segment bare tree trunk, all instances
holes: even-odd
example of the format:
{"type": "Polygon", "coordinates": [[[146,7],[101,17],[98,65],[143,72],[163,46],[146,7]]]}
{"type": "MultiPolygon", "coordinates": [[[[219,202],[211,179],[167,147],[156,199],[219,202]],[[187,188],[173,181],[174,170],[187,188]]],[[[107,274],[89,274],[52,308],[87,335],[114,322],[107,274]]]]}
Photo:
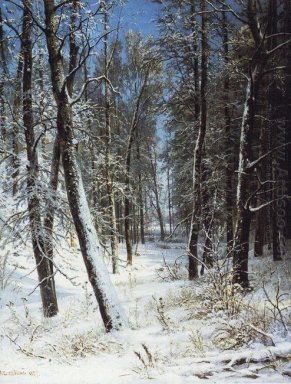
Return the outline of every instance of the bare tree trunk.
{"type": "Polygon", "coordinates": [[[131,223],[130,200],[130,177],[131,165],[132,149],[136,132],[138,127],[140,107],[143,95],[147,85],[151,64],[147,63],[145,75],[140,91],[138,95],[134,111],[130,127],[125,160],[125,168],[126,172],[125,177],[125,186],[124,209],[124,233],[126,245],[127,253],[127,264],[132,266],[133,259],[133,255],[131,242],[130,231],[131,223]]]}
{"type": "Polygon", "coordinates": [[[153,177],[153,190],[155,198],[155,207],[156,209],[159,222],[160,232],[160,240],[163,241],[165,240],[164,221],[160,203],[159,190],[157,180],[157,163],[156,154],[153,155],[155,156],[154,161],[151,157],[152,179],[153,177]]]}
{"type": "MultiPolygon", "coordinates": [[[[254,256],[259,257],[263,256],[263,250],[266,236],[265,235],[266,227],[265,225],[267,217],[266,214],[266,207],[258,211],[256,215],[255,241],[254,246],[254,256]]],[[[265,122],[262,122],[260,127],[259,150],[259,157],[263,156],[268,150],[267,145],[267,131],[265,122]]],[[[258,185],[258,189],[261,181],[266,176],[266,172],[267,166],[260,164],[257,168],[257,174],[259,178],[258,185]]],[[[257,200],[257,205],[259,206],[264,203],[264,196],[266,199],[266,193],[264,193],[262,198],[259,194],[257,200]]]]}
{"type": "Polygon", "coordinates": [[[260,25],[257,17],[256,0],[248,0],[247,9],[249,24],[255,44],[256,50],[250,63],[249,74],[249,79],[247,85],[246,99],[241,127],[238,173],[236,204],[236,221],[234,237],[233,266],[234,275],[233,276],[233,282],[239,284],[243,287],[249,287],[248,265],[249,237],[252,214],[250,210],[251,196],[249,189],[250,176],[254,168],[249,165],[253,157],[252,150],[252,145],[258,94],[259,92],[259,87],[262,77],[262,71],[267,59],[263,39],[260,32],[260,25]]]}
{"type": "Polygon", "coordinates": [[[202,47],[201,70],[201,81],[200,92],[201,102],[200,121],[199,130],[194,152],[193,177],[193,208],[191,221],[190,234],[188,245],[189,263],[189,279],[191,280],[198,277],[198,236],[200,227],[201,213],[201,192],[200,187],[202,154],[205,138],[207,123],[207,91],[208,69],[208,33],[207,0],[201,0],[202,26],[202,47]]]}
{"type": "Polygon", "coordinates": [[[258,79],[257,76],[258,69],[257,66],[251,72],[247,87],[247,92],[241,129],[238,176],[236,203],[236,222],[234,238],[233,263],[234,275],[233,281],[245,287],[249,287],[248,266],[249,238],[251,219],[251,213],[247,202],[248,194],[248,185],[250,178],[250,172],[247,167],[247,163],[252,156],[251,149],[252,137],[254,125],[255,111],[255,105],[257,94],[258,79]]]}
{"type": "Polygon", "coordinates": [[[138,177],[138,196],[139,216],[139,217],[140,239],[142,244],[145,244],[145,235],[144,216],[144,211],[143,192],[142,177],[141,173],[140,154],[140,142],[138,139],[137,146],[137,160],[139,164],[138,177]]]}
{"type": "MultiPolygon", "coordinates": [[[[202,261],[203,259],[203,264],[201,268],[200,274],[203,275],[205,266],[210,269],[213,265],[213,251],[212,247],[213,243],[212,239],[213,225],[213,218],[216,212],[211,212],[212,209],[209,205],[210,201],[210,197],[208,187],[206,184],[209,179],[211,178],[210,170],[206,168],[207,167],[202,163],[202,174],[201,176],[202,184],[201,188],[202,212],[203,227],[205,236],[205,241],[203,249],[203,254],[202,261]]],[[[202,153],[205,155],[205,148],[202,153]]]]}
{"type": "MultiPolygon", "coordinates": [[[[51,270],[52,275],[54,270],[53,265],[53,231],[55,212],[55,207],[52,202],[51,198],[48,198],[46,208],[46,213],[44,219],[45,243],[45,247],[47,256],[49,257],[51,270]]],[[[50,179],[50,184],[49,182],[50,189],[50,193],[54,194],[57,190],[58,186],[59,174],[60,163],[61,151],[59,138],[58,134],[55,139],[53,150],[53,154],[51,162],[50,179]]]]}
{"type": "MultiPolygon", "coordinates": [[[[52,275],[54,271],[53,262],[53,230],[55,214],[55,207],[50,198],[48,198],[46,208],[46,213],[44,219],[45,243],[45,247],[47,255],[49,258],[51,270],[52,275]]],[[[50,189],[50,193],[55,194],[58,188],[59,174],[61,155],[61,150],[59,137],[58,133],[55,138],[53,149],[53,154],[51,162],[50,183],[49,182],[50,189]]],[[[77,62],[77,58],[78,48],[76,44],[75,37],[75,24],[77,5],[77,1],[73,0],[71,7],[70,34],[70,48],[69,71],[70,73],[73,70],[77,62]]],[[[74,80],[74,76],[71,77],[67,85],[68,93],[71,97],[73,93],[74,80]]],[[[43,73],[40,73],[40,87],[44,92],[43,79],[43,73]]],[[[46,145],[44,140],[43,145],[43,149],[46,153],[46,145]]]]}
{"type": "Polygon", "coordinates": [[[7,138],[6,123],[5,102],[4,87],[4,83],[5,75],[7,75],[7,66],[5,54],[4,39],[3,23],[2,14],[2,10],[0,6],[0,132],[1,138],[3,143],[5,143],[7,138]]]}
{"type": "Polygon", "coordinates": [[[139,209],[140,227],[140,235],[141,243],[144,244],[145,244],[145,227],[144,210],[143,193],[142,186],[141,175],[139,175],[139,209]]]}
{"type": "MultiPolygon", "coordinates": [[[[286,149],[283,147],[272,153],[272,179],[276,182],[273,191],[272,218],[273,226],[273,261],[281,260],[286,254],[286,246],[285,242],[286,234],[286,181],[288,177],[288,173],[286,169],[286,162],[285,155],[286,149]]],[[[275,76],[270,77],[269,93],[270,115],[272,147],[284,146],[286,143],[285,123],[282,119],[284,112],[282,103],[283,97],[282,91],[275,76]]],[[[274,0],[269,3],[269,13],[268,17],[269,21],[269,35],[272,36],[269,40],[271,49],[277,46],[277,37],[278,29],[277,25],[278,21],[277,9],[278,5],[277,0],[274,0]]],[[[275,59],[270,62],[276,66],[275,59]]]]}
{"type": "MultiPolygon", "coordinates": [[[[285,113],[284,112],[285,118],[286,141],[291,143],[291,52],[290,47],[286,51],[286,57],[287,63],[285,73],[286,90],[286,94],[285,113]]],[[[289,197],[286,202],[287,204],[287,238],[291,238],[291,183],[291,152],[290,147],[286,147],[286,169],[288,170],[287,193],[289,197]]],[[[284,32],[291,34],[291,4],[289,0],[284,0],[284,32]]]]}
{"type": "Polygon", "coordinates": [[[226,193],[225,197],[226,209],[226,231],[227,249],[227,253],[230,257],[232,251],[233,235],[233,207],[234,203],[233,198],[233,190],[232,186],[233,168],[232,148],[231,135],[231,119],[229,106],[230,104],[229,96],[230,88],[230,81],[228,72],[229,70],[228,66],[229,62],[229,38],[227,12],[222,12],[223,23],[222,26],[223,39],[224,57],[224,61],[226,69],[224,77],[224,113],[225,129],[226,167],[225,171],[226,185],[226,193]]]}
{"type": "Polygon", "coordinates": [[[30,225],[34,255],[36,262],[43,308],[44,317],[51,317],[57,314],[58,310],[57,300],[55,290],[54,277],[51,271],[49,260],[46,254],[43,230],[40,211],[40,202],[37,190],[37,184],[39,175],[37,149],[35,143],[32,98],[32,44],[31,40],[32,34],[32,19],[30,11],[31,4],[31,0],[24,0],[23,29],[22,39],[23,49],[23,59],[24,63],[23,72],[23,121],[25,132],[28,165],[27,170],[27,182],[28,206],[30,225]]]}
{"type": "MultiPolygon", "coordinates": [[[[108,205],[110,225],[110,239],[111,245],[112,267],[114,274],[118,272],[118,251],[117,228],[116,220],[115,201],[113,186],[112,157],[112,141],[111,116],[111,111],[110,90],[109,85],[106,81],[105,86],[105,128],[106,130],[105,135],[106,139],[105,158],[106,185],[107,189],[108,201],[108,205]]],[[[106,1],[103,2],[104,22],[104,74],[107,79],[109,78],[109,68],[111,63],[108,59],[108,39],[109,21],[108,12],[106,4],[106,1]]]]}
{"type": "Polygon", "coordinates": [[[167,187],[168,199],[167,197],[168,206],[169,224],[169,232],[171,238],[172,236],[172,231],[174,227],[173,228],[172,215],[172,205],[171,192],[170,175],[170,167],[168,162],[167,167],[167,187]]]}
{"type": "MultiPolygon", "coordinates": [[[[129,153],[126,160],[126,168],[125,187],[124,208],[124,235],[126,244],[127,256],[127,263],[128,265],[132,265],[133,261],[133,254],[131,241],[130,230],[131,223],[130,208],[130,179],[129,174],[130,170],[131,156],[129,153]]],[[[131,146],[130,149],[131,151],[131,146]]]]}
{"type": "Polygon", "coordinates": [[[99,240],[94,226],[92,220],[84,189],[81,175],[78,167],[76,150],[74,142],[72,114],[71,107],[66,89],[62,54],[59,45],[59,41],[56,34],[56,29],[58,25],[58,19],[55,13],[55,4],[53,0],[44,0],[47,45],[49,56],[49,60],[53,90],[58,109],[57,114],[57,127],[62,149],[62,158],[68,199],[71,212],[74,222],[83,258],[87,271],[89,280],[91,284],[96,298],[106,331],[121,329],[127,322],[123,314],[113,286],[109,278],[108,272],[101,255],[99,240]]]}
{"type": "Polygon", "coordinates": [[[19,54],[18,62],[15,81],[14,92],[13,106],[12,110],[13,114],[12,142],[12,153],[13,151],[12,160],[12,191],[14,197],[18,190],[18,184],[19,168],[20,164],[19,159],[19,117],[21,102],[21,89],[22,83],[23,61],[23,49],[21,46],[21,50],[19,54]]]}

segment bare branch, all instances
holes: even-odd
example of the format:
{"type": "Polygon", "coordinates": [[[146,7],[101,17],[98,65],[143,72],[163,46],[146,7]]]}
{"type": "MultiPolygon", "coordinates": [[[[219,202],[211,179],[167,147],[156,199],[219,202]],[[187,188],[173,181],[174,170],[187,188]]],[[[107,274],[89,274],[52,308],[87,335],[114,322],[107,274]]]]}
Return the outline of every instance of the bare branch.
{"type": "Polygon", "coordinates": [[[257,159],[251,162],[250,162],[246,165],[246,169],[248,170],[252,170],[253,169],[263,160],[274,152],[282,148],[291,144],[291,140],[290,142],[288,142],[278,146],[267,152],[263,155],[261,156],[257,159]]]}
{"type": "Polygon", "coordinates": [[[72,99],[67,95],[69,99],[71,105],[73,105],[77,103],[81,98],[85,91],[88,85],[93,82],[101,83],[102,80],[107,81],[111,88],[112,88],[113,92],[118,93],[113,86],[109,79],[103,75],[98,77],[88,79],[83,85],[80,91],[77,96],[72,99]]]}

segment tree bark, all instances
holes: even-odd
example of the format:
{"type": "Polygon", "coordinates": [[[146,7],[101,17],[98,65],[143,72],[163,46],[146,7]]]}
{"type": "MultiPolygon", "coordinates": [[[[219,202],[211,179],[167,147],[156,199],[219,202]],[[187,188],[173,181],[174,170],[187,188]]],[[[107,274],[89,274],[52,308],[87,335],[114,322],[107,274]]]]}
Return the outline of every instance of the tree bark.
{"type": "MultiPolygon", "coordinates": [[[[266,209],[267,207],[261,209],[256,213],[255,230],[254,255],[255,257],[259,257],[263,256],[264,244],[265,244],[266,220],[267,220],[266,209]]],[[[268,150],[267,143],[267,131],[265,122],[262,122],[260,127],[259,148],[259,157],[263,156],[268,150]]],[[[268,165],[263,164],[259,164],[257,168],[257,175],[259,179],[257,187],[258,188],[260,187],[260,183],[266,176],[266,170],[268,165]]],[[[257,205],[259,206],[265,202],[266,195],[265,187],[257,198],[257,205]]]]}
{"type": "Polygon", "coordinates": [[[24,0],[23,29],[22,39],[23,49],[23,123],[25,130],[25,134],[28,164],[27,169],[27,181],[28,207],[31,233],[34,256],[36,261],[36,267],[38,274],[39,283],[44,315],[46,317],[51,317],[56,315],[58,311],[57,299],[55,291],[54,276],[51,272],[49,259],[46,253],[43,230],[40,211],[40,202],[37,190],[37,186],[39,175],[37,150],[35,140],[34,129],[32,97],[32,44],[31,40],[32,36],[32,19],[30,11],[31,5],[31,0],[24,0]]]}
{"type": "MultiPolygon", "coordinates": [[[[54,270],[53,263],[53,232],[55,213],[55,207],[52,201],[52,197],[48,197],[47,202],[46,209],[46,213],[44,219],[45,243],[46,254],[49,258],[51,270],[52,275],[54,270]]],[[[52,195],[56,192],[58,188],[59,174],[60,163],[61,151],[59,137],[57,134],[56,136],[53,149],[53,154],[51,162],[50,179],[49,185],[50,187],[50,192],[52,195]]]]}
{"type": "Polygon", "coordinates": [[[239,284],[243,287],[249,287],[248,266],[249,238],[251,219],[251,214],[247,200],[248,196],[248,185],[250,178],[250,172],[247,167],[247,162],[251,159],[252,153],[252,138],[254,126],[255,110],[255,106],[257,94],[259,68],[256,66],[251,71],[250,78],[247,85],[247,91],[243,117],[241,128],[238,173],[236,205],[236,223],[234,235],[233,264],[234,275],[233,278],[233,282],[239,284]]]}
{"type": "Polygon", "coordinates": [[[148,80],[151,64],[147,63],[146,65],[145,76],[141,87],[138,95],[130,127],[128,140],[125,159],[125,172],[126,170],[125,179],[125,186],[124,209],[124,233],[126,245],[127,253],[127,264],[132,266],[133,260],[133,255],[131,241],[130,230],[131,224],[130,199],[130,175],[131,167],[132,149],[136,132],[138,127],[140,109],[142,98],[146,88],[148,80]]]}
{"type": "Polygon", "coordinates": [[[256,0],[248,0],[247,6],[247,10],[249,25],[255,45],[255,52],[250,63],[249,72],[249,77],[247,85],[246,98],[241,128],[238,171],[236,206],[236,222],[234,236],[233,265],[233,282],[239,284],[246,289],[249,285],[248,267],[249,237],[252,214],[250,210],[250,193],[249,189],[250,177],[253,171],[249,164],[253,158],[252,149],[258,93],[259,93],[259,86],[261,82],[263,69],[267,59],[263,38],[260,32],[260,25],[257,17],[256,0]]]}
{"type": "Polygon", "coordinates": [[[225,133],[225,142],[226,166],[225,171],[226,189],[225,193],[226,213],[226,229],[227,251],[228,256],[230,257],[232,252],[233,240],[233,206],[234,204],[232,183],[233,171],[232,145],[231,136],[231,130],[230,101],[230,81],[228,72],[229,70],[228,66],[229,64],[229,36],[227,15],[226,12],[222,12],[222,28],[223,38],[224,60],[226,70],[224,77],[224,111],[225,133]]]}
{"type": "Polygon", "coordinates": [[[4,84],[5,75],[7,75],[7,65],[5,53],[5,47],[4,45],[5,43],[3,27],[2,10],[0,6],[0,132],[1,138],[3,143],[5,143],[7,138],[6,121],[5,105],[4,84]]]}
{"type": "MultiPolygon", "coordinates": [[[[273,226],[273,260],[276,261],[281,260],[286,254],[286,243],[285,245],[286,233],[286,181],[288,177],[288,172],[286,169],[286,160],[285,156],[286,152],[286,148],[283,147],[272,153],[272,178],[275,183],[273,190],[272,216],[273,226]]],[[[283,121],[282,116],[284,116],[283,99],[283,93],[276,77],[272,73],[272,78],[270,75],[269,96],[270,115],[269,117],[271,128],[272,148],[287,144],[286,143],[285,121],[283,121]]],[[[268,17],[269,21],[269,35],[272,36],[269,40],[269,48],[272,49],[277,46],[278,21],[277,8],[278,7],[277,0],[274,0],[269,3],[269,13],[268,17]]],[[[270,62],[276,65],[276,60],[274,59],[270,62]]]]}
{"type": "Polygon", "coordinates": [[[96,298],[106,331],[121,329],[127,322],[122,311],[113,286],[110,281],[107,269],[101,256],[100,246],[98,238],[91,216],[83,185],[82,178],[78,167],[76,149],[74,142],[72,114],[71,107],[66,89],[62,52],[61,52],[56,32],[58,25],[58,19],[55,13],[55,2],[52,0],[44,0],[47,45],[49,56],[49,61],[51,72],[51,77],[54,95],[57,105],[57,127],[62,149],[62,160],[64,171],[67,194],[71,213],[73,218],[83,258],[87,271],[89,280],[91,284],[96,298]]]}
{"type": "MultiPolygon", "coordinates": [[[[112,265],[112,269],[114,274],[118,272],[118,250],[117,229],[116,218],[115,199],[113,187],[112,157],[112,139],[111,116],[111,111],[110,88],[107,81],[105,84],[105,135],[106,139],[105,158],[106,185],[107,189],[108,201],[108,206],[110,225],[110,239],[111,247],[112,265]]],[[[104,22],[104,74],[107,79],[109,78],[109,72],[110,62],[108,52],[108,41],[109,19],[107,6],[105,1],[103,2],[104,22]]]]}
{"type": "Polygon", "coordinates": [[[137,148],[137,160],[139,164],[138,175],[138,197],[139,215],[139,219],[140,239],[142,244],[145,244],[145,233],[144,212],[144,208],[143,193],[142,176],[141,172],[140,153],[140,138],[138,139],[137,148]]]}
{"type": "MultiPolygon", "coordinates": [[[[208,70],[208,31],[207,0],[201,0],[202,35],[202,39],[201,73],[200,98],[201,102],[200,119],[199,129],[194,152],[193,171],[193,206],[190,230],[190,235],[188,245],[189,273],[189,279],[191,280],[198,277],[198,236],[200,227],[201,213],[201,190],[200,186],[201,178],[201,173],[202,153],[205,139],[207,123],[207,92],[208,70]]],[[[195,112],[197,112],[197,107],[195,107],[195,112]]]]}
{"type": "Polygon", "coordinates": [[[153,177],[153,190],[155,198],[155,206],[159,222],[160,232],[160,240],[163,241],[165,240],[164,222],[160,202],[159,192],[158,188],[157,177],[157,166],[156,153],[154,161],[151,157],[152,179],[153,177]]]}
{"type": "Polygon", "coordinates": [[[18,190],[18,181],[20,161],[19,160],[19,117],[21,102],[22,73],[23,71],[23,50],[22,43],[21,48],[19,55],[17,68],[15,82],[14,90],[13,109],[12,107],[13,115],[12,140],[12,153],[13,151],[12,160],[12,193],[14,197],[18,190]]]}
{"type": "MultiPolygon", "coordinates": [[[[291,52],[290,47],[286,51],[286,61],[287,66],[285,72],[285,80],[286,84],[285,91],[286,98],[285,107],[285,119],[286,141],[291,143],[291,52]]],[[[290,147],[286,147],[286,160],[287,164],[286,168],[288,172],[287,190],[287,194],[289,197],[286,202],[287,206],[287,238],[291,238],[291,182],[291,152],[290,147]]],[[[291,34],[291,5],[289,0],[284,0],[284,32],[291,34]]]]}

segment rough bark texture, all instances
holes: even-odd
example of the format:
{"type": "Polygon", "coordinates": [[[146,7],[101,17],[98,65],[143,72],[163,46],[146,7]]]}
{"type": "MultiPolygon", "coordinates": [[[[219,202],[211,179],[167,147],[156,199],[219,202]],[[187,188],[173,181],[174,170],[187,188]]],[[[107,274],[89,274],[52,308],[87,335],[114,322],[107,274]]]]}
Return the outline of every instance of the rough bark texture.
{"type": "MultiPolygon", "coordinates": [[[[45,243],[45,249],[50,261],[51,272],[52,274],[54,270],[53,265],[53,231],[55,212],[55,206],[52,201],[51,195],[48,199],[46,207],[46,213],[44,219],[45,243]]],[[[49,189],[52,196],[56,192],[58,187],[59,174],[61,151],[59,138],[58,134],[55,139],[53,150],[53,154],[51,164],[49,189]]]]}
{"type": "MultiPolygon", "coordinates": [[[[267,218],[266,211],[266,207],[258,211],[256,215],[255,228],[255,232],[254,255],[255,257],[259,257],[263,256],[263,250],[266,237],[265,235],[266,229],[266,222],[267,218]]],[[[267,131],[265,122],[262,122],[260,127],[259,148],[259,157],[263,156],[268,150],[267,143],[267,131]]],[[[259,179],[257,187],[259,190],[261,180],[263,180],[267,173],[266,172],[267,167],[266,164],[259,164],[257,168],[257,174],[259,179]]],[[[259,206],[265,202],[266,198],[266,192],[264,187],[261,194],[257,196],[257,205],[259,206]]]]}
{"type": "MultiPolygon", "coordinates": [[[[110,239],[111,247],[112,265],[112,269],[114,274],[118,272],[118,250],[117,229],[116,218],[115,199],[113,187],[113,179],[112,156],[112,139],[111,116],[111,108],[110,91],[110,87],[107,81],[105,83],[105,135],[106,139],[105,158],[106,185],[107,189],[108,202],[108,206],[110,225],[110,239]]],[[[104,74],[107,79],[109,78],[109,71],[110,63],[108,51],[108,40],[109,20],[107,7],[105,1],[103,2],[104,22],[104,56],[105,60],[104,63],[104,74]]]]}
{"type": "Polygon", "coordinates": [[[43,308],[44,317],[51,317],[57,314],[58,308],[55,290],[54,277],[51,272],[50,263],[46,253],[43,234],[43,230],[40,212],[40,202],[37,191],[37,181],[39,176],[37,151],[35,145],[32,97],[32,44],[31,40],[32,34],[32,19],[29,10],[31,6],[31,0],[24,1],[23,30],[22,40],[23,48],[23,59],[24,63],[23,72],[23,122],[25,129],[25,134],[28,164],[27,169],[27,179],[28,207],[33,250],[37,269],[41,296],[43,308]]]}
{"type": "MultiPolygon", "coordinates": [[[[46,213],[44,219],[45,243],[45,248],[50,261],[51,272],[52,274],[54,270],[53,263],[53,232],[55,213],[55,207],[52,200],[52,197],[48,197],[47,202],[46,209],[46,213]]],[[[53,149],[53,154],[51,162],[50,180],[49,185],[49,190],[52,195],[57,192],[59,179],[59,174],[61,155],[61,149],[59,135],[57,134],[55,138],[53,149]]],[[[75,33],[75,25],[77,6],[77,1],[73,0],[71,7],[70,30],[70,39],[69,37],[70,45],[69,72],[71,72],[75,67],[77,63],[77,58],[78,48],[76,44],[75,33]]],[[[74,79],[75,76],[71,76],[68,81],[67,86],[68,93],[71,97],[73,93],[74,79]]],[[[40,73],[40,79],[43,83],[43,73],[40,73]]],[[[40,87],[43,91],[43,85],[40,84],[40,87]]],[[[45,149],[45,143],[43,143],[44,151],[45,149]]]]}
{"type": "Polygon", "coordinates": [[[236,221],[234,237],[233,266],[234,273],[233,282],[239,284],[243,287],[249,287],[248,264],[249,242],[249,237],[251,221],[250,200],[250,196],[249,184],[251,179],[250,176],[254,170],[248,164],[253,159],[252,149],[252,145],[259,88],[261,82],[263,69],[267,59],[263,38],[261,35],[259,22],[257,18],[256,0],[248,0],[248,5],[247,9],[249,24],[255,46],[255,52],[250,63],[249,72],[249,79],[247,85],[246,99],[241,127],[238,172],[236,204],[236,221]]]}
{"type": "MultiPolygon", "coordinates": [[[[285,72],[286,89],[286,93],[285,114],[286,141],[291,143],[291,50],[289,46],[289,49],[286,49],[286,64],[287,66],[285,72]]],[[[287,238],[291,238],[291,183],[291,152],[290,146],[286,148],[286,160],[287,164],[286,168],[288,171],[288,175],[287,194],[289,197],[286,202],[287,204],[287,238]]],[[[285,16],[284,23],[284,32],[291,34],[291,4],[289,0],[284,0],[284,12],[285,16]]]]}
{"type": "Polygon", "coordinates": [[[100,251],[100,247],[96,231],[92,221],[87,200],[85,194],[81,175],[78,168],[76,149],[74,142],[72,114],[71,107],[66,89],[62,54],[59,48],[59,42],[56,35],[58,20],[55,13],[55,5],[53,0],[44,0],[47,45],[49,54],[49,60],[53,90],[57,105],[57,127],[62,149],[62,160],[64,171],[67,193],[70,209],[74,222],[83,258],[87,271],[89,280],[92,286],[95,296],[97,300],[106,331],[119,329],[127,323],[121,309],[113,286],[110,281],[109,276],[100,251]]]}
{"type": "MultiPolygon", "coordinates": [[[[198,277],[198,236],[200,227],[201,213],[201,193],[200,186],[201,170],[202,154],[205,138],[207,122],[207,91],[208,69],[208,29],[207,4],[206,0],[201,0],[202,24],[202,46],[201,69],[201,78],[200,95],[201,105],[199,130],[194,152],[193,175],[193,208],[191,221],[190,234],[188,245],[189,263],[189,279],[191,280],[198,277]]],[[[195,102],[195,112],[197,112],[197,107],[195,102]]]]}
{"type": "Polygon", "coordinates": [[[12,153],[13,151],[12,160],[12,191],[14,197],[18,190],[18,181],[20,161],[19,160],[19,118],[21,102],[21,87],[22,83],[23,61],[23,48],[21,48],[19,55],[16,76],[14,90],[15,90],[13,102],[13,116],[12,139],[12,153]]]}
{"type": "Polygon", "coordinates": [[[2,141],[5,142],[7,137],[6,123],[5,114],[6,116],[5,109],[5,102],[4,87],[5,75],[7,75],[7,66],[5,53],[5,49],[4,45],[5,43],[3,27],[2,11],[0,6],[0,133],[2,141]]]}
{"type": "Polygon", "coordinates": [[[251,215],[247,201],[249,195],[248,192],[248,185],[250,178],[250,172],[247,167],[247,163],[251,157],[252,142],[251,140],[254,126],[256,93],[257,87],[257,79],[256,77],[258,68],[256,66],[250,74],[251,78],[248,83],[247,88],[247,92],[243,118],[241,128],[239,158],[238,181],[237,186],[236,209],[236,223],[234,237],[233,264],[234,276],[233,281],[245,287],[249,287],[248,268],[249,236],[251,219],[251,215]]]}
{"type": "Polygon", "coordinates": [[[152,176],[153,182],[153,190],[155,198],[155,208],[157,213],[160,229],[160,240],[164,242],[165,237],[164,224],[163,216],[161,208],[159,194],[157,178],[157,162],[156,157],[155,159],[151,159],[152,176]]]}
{"type": "Polygon", "coordinates": [[[225,177],[226,183],[225,187],[226,189],[225,193],[226,215],[226,225],[227,251],[228,256],[231,256],[232,249],[233,243],[233,205],[234,205],[232,181],[233,175],[232,141],[231,140],[231,127],[230,104],[230,81],[228,72],[229,56],[229,39],[228,26],[227,13],[223,11],[222,15],[223,21],[222,28],[223,38],[224,60],[226,69],[224,77],[224,111],[225,133],[225,148],[226,160],[225,177]]]}
{"type": "MultiPolygon", "coordinates": [[[[138,177],[138,195],[139,215],[139,222],[140,236],[140,240],[142,244],[145,244],[145,227],[144,210],[143,191],[142,180],[141,169],[141,165],[139,166],[138,177]]],[[[140,165],[140,143],[138,140],[137,147],[137,160],[140,165]]]]}
{"type": "MultiPolygon", "coordinates": [[[[201,192],[202,208],[203,230],[205,239],[203,250],[203,254],[202,258],[203,262],[200,273],[202,276],[204,273],[204,269],[213,267],[213,244],[212,240],[213,224],[213,218],[215,214],[209,205],[210,197],[209,188],[208,190],[207,182],[210,178],[211,174],[210,170],[206,168],[205,164],[202,164],[202,174],[201,178],[202,182],[201,192]]],[[[205,156],[205,150],[203,150],[203,156],[205,156]]]]}
{"type": "MultiPolygon", "coordinates": [[[[283,147],[279,149],[272,154],[272,178],[275,183],[273,190],[272,219],[273,223],[273,257],[274,261],[281,260],[286,254],[286,246],[285,242],[286,234],[286,186],[287,188],[286,180],[288,177],[288,173],[286,169],[286,148],[283,147]]],[[[270,75],[269,96],[270,114],[269,118],[271,127],[272,148],[273,148],[286,144],[286,140],[285,123],[281,117],[284,116],[283,99],[283,91],[276,77],[270,75]]],[[[278,45],[278,39],[276,35],[278,32],[278,27],[277,0],[274,0],[269,3],[269,13],[268,17],[269,21],[269,35],[273,37],[269,39],[269,49],[272,49],[278,45]]],[[[273,60],[270,60],[274,67],[276,66],[276,61],[274,57],[273,60]]]]}

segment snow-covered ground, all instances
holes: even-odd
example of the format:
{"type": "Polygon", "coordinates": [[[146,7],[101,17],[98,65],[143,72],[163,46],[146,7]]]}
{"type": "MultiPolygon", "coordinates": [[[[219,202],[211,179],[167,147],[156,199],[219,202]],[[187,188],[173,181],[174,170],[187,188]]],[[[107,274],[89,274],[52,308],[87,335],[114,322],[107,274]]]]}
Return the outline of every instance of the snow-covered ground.
{"type": "MultiPolygon", "coordinates": [[[[251,271],[256,273],[257,287],[244,297],[238,292],[232,296],[227,287],[219,293],[219,285],[215,288],[208,276],[193,282],[188,282],[183,253],[184,244],[175,243],[149,243],[144,246],[139,246],[133,267],[122,267],[119,275],[111,276],[130,323],[130,329],[109,334],[104,333],[100,316],[90,289],[80,254],[76,251],[63,250],[58,257],[58,264],[71,280],[58,273],[56,280],[60,312],[56,318],[42,319],[39,295],[32,258],[29,253],[9,256],[5,275],[14,270],[5,288],[1,291],[0,312],[1,337],[0,342],[0,384],[25,384],[107,384],[156,383],[160,384],[193,383],[283,383],[291,381],[291,340],[289,332],[289,322],[288,295],[281,296],[286,290],[290,292],[289,275],[281,262],[278,273],[276,266],[267,258],[263,261],[251,259],[251,271]],[[280,290],[274,289],[280,279],[280,290]],[[177,258],[177,266],[172,266],[177,258]]],[[[125,257],[125,249],[121,246],[121,257],[125,257]]]]}

